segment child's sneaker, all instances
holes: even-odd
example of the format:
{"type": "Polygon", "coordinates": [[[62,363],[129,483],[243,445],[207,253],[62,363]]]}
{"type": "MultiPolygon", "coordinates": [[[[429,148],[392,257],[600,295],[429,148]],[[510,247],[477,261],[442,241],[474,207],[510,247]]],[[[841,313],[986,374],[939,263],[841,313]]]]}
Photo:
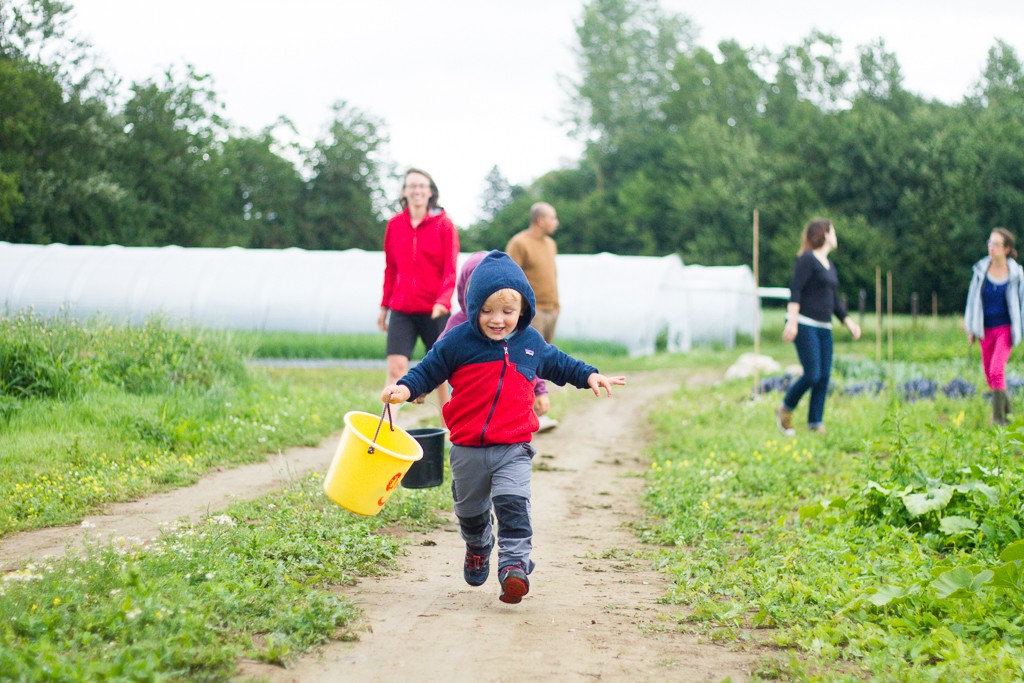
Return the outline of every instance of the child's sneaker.
{"type": "Polygon", "coordinates": [[[787,437],[791,437],[795,435],[795,431],[792,426],[792,412],[783,405],[780,405],[775,412],[777,425],[781,433],[787,437]]]}
{"type": "Polygon", "coordinates": [[[467,545],[466,553],[464,563],[464,578],[467,583],[472,586],[480,586],[485,583],[489,575],[489,559],[493,546],[493,539],[492,542],[488,547],[483,549],[474,547],[467,545]]]}
{"type": "Polygon", "coordinates": [[[514,563],[501,568],[498,575],[502,590],[499,599],[503,602],[510,604],[518,604],[529,591],[529,580],[525,571],[521,563],[514,563]]]}
{"type": "Polygon", "coordinates": [[[546,415],[538,417],[539,425],[538,433],[542,433],[553,429],[558,426],[559,421],[551,418],[546,415]]]}

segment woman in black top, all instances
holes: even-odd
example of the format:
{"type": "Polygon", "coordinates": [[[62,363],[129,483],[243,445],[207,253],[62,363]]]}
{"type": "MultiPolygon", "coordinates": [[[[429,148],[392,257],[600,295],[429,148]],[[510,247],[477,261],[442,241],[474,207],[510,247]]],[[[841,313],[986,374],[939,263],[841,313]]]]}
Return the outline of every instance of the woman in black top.
{"type": "Polygon", "coordinates": [[[793,437],[792,414],[805,392],[812,391],[808,413],[808,426],[813,431],[824,433],[824,410],[832,363],[833,345],[831,330],[831,320],[833,313],[851,332],[854,339],[859,339],[862,330],[842,306],[838,292],[838,276],[834,265],[828,258],[829,252],[837,247],[836,233],[831,220],[816,217],[806,224],[803,234],[802,245],[793,269],[785,328],[782,335],[783,340],[794,342],[803,370],[802,376],[792,384],[776,411],[777,425],[784,435],[793,437]]]}

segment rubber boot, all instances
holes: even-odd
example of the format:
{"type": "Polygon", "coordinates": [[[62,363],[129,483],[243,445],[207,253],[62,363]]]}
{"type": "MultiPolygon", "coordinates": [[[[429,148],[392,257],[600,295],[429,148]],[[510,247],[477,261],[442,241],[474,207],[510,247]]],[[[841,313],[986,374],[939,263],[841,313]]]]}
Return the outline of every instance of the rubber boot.
{"type": "Polygon", "coordinates": [[[1008,401],[1007,395],[1004,390],[993,390],[992,397],[993,414],[992,421],[995,426],[1007,426],[1006,413],[1006,409],[1008,401]]]}

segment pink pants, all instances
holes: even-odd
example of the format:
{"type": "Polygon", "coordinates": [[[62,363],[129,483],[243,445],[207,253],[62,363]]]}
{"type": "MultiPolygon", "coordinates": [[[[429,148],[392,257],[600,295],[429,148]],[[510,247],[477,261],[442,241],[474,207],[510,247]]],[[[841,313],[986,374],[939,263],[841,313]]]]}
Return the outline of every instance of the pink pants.
{"type": "Polygon", "coordinates": [[[992,390],[1006,390],[1005,370],[1012,348],[1012,339],[1011,326],[1006,325],[992,328],[985,328],[985,336],[980,341],[981,352],[983,368],[987,383],[992,390]]]}

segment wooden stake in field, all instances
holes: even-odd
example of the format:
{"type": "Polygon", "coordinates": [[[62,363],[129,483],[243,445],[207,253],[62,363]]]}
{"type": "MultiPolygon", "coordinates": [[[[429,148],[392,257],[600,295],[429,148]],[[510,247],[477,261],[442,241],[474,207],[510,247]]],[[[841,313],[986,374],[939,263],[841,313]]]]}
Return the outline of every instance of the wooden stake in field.
{"type": "Polygon", "coordinates": [[[757,209],[753,210],[753,260],[752,258],[756,303],[757,303],[755,315],[754,348],[755,359],[754,368],[754,387],[753,394],[755,397],[760,395],[759,376],[759,355],[761,323],[761,306],[760,295],[756,292],[759,285],[759,213],[757,209]]]}
{"type": "Polygon", "coordinates": [[[891,271],[887,271],[887,316],[888,356],[890,395],[892,390],[893,374],[893,318],[892,295],[892,275],[891,271]]]}
{"type": "Polygon", "coordinates": [[[881,271],[880,267],[876,265],[876,305],[875,309],[876,313],[875,335],[876,339],[876,363],[880,364],[881,360],[881,334],[882,328],[881,324],[882,316],[881,271]]]}

